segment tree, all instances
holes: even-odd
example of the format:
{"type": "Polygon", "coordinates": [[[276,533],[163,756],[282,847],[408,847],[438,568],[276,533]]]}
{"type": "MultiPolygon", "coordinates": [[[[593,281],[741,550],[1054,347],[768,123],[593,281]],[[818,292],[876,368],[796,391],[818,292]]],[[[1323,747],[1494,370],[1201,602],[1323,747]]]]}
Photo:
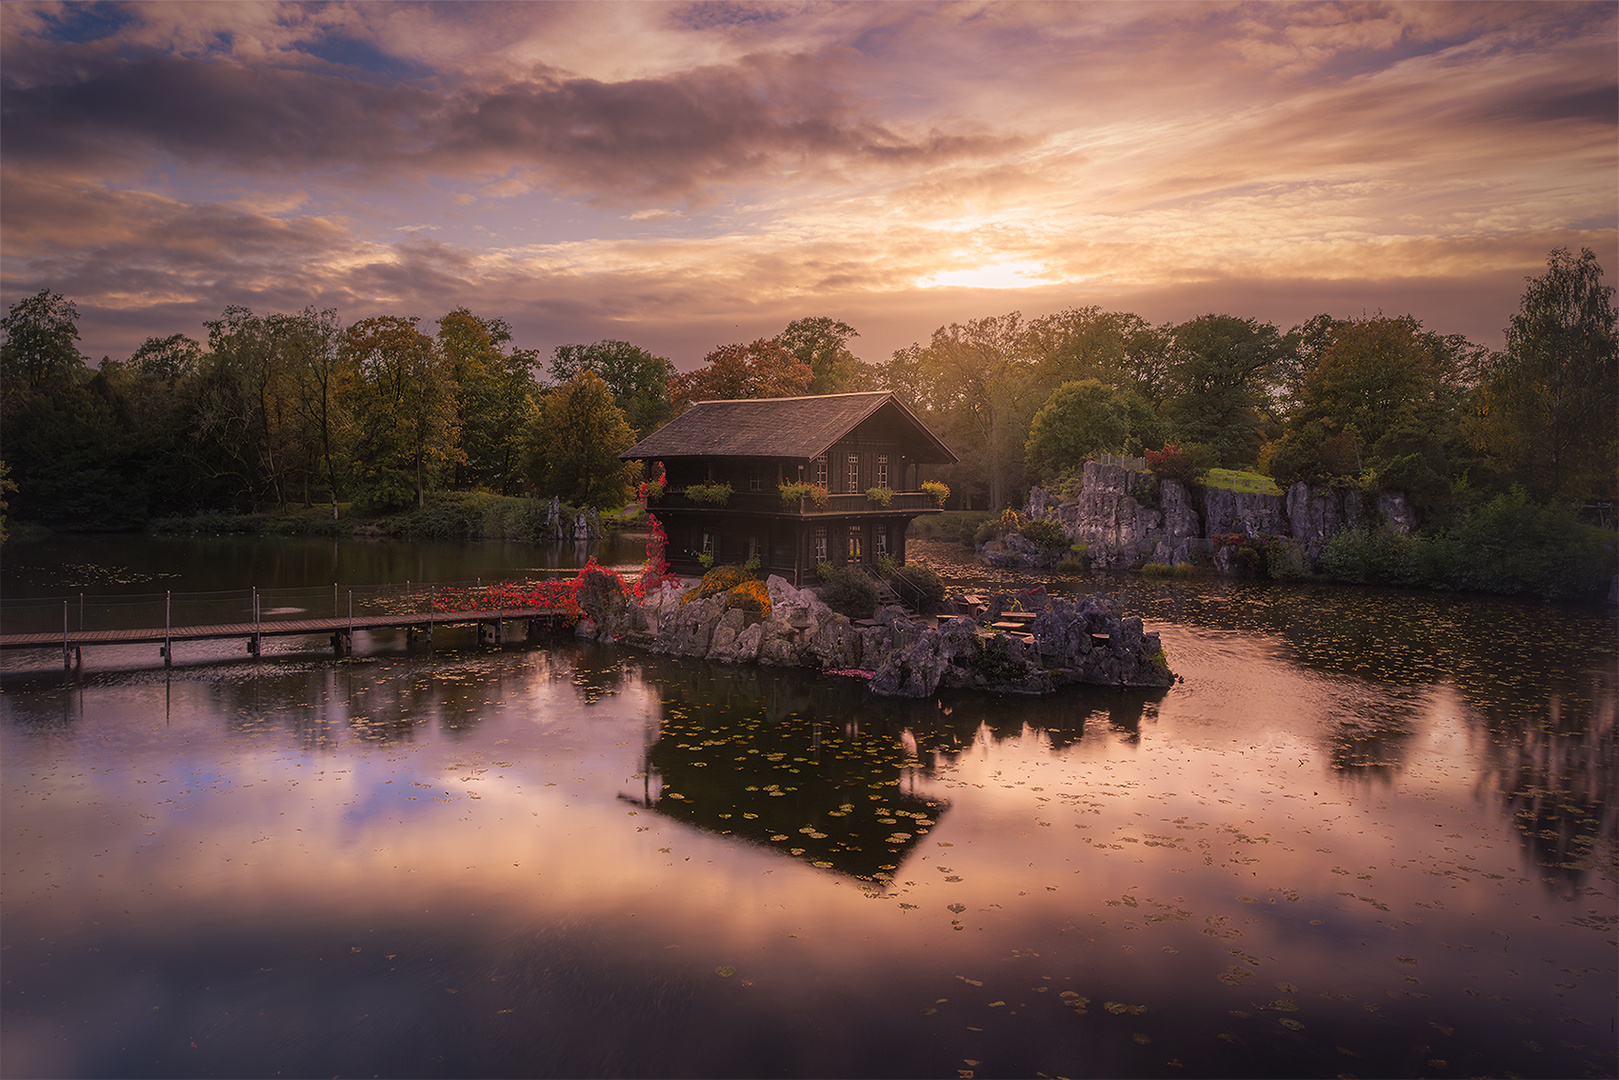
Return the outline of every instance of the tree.
{"type": "Polygon", "coordinates": [[[1532,278],[1506,331],[1506,350],[1487,373],[1482,394],[1480,436],[1486,456],[1502,471],[1520,479],[1541,495],[1613,498],[1615,493],[1615,415],[1619,408],[1619,365],[1611,287],[1601,285],[1602,270],[1592,250],[1583,248],[1578,257],[1560,247],[1549,254],[1546,273],[1532,278]]]}
{"type": "Polygon", "coordinates": [[[344,351],[342,333],[335,310],[307,308],[297,315],[273,315],[269,321],[271,335],[276,344],[279,361],[286,367],[293,383],[292,397],[303,458],[313,467],[305,471],[305,504],[309,504],[308,482],[313,471],[326,486],[332,519],[339,517],[339,499],[346,481],[357,432],[351,407],[359,375],[352,357],[344,351]]]}
{"type": "Polygon", "coordinates": [[[1115,387],[1130,387],[1147,402],[1161,401],[1165,388],[1168,333],[1132,313],[1104,311],[1097,306],[1067,309],[1032,321],[1027,328],[1027,348],[1037,368],[1036,379],[1053,389],[1068,381],[1094,379],[1115,387]]]}
{"type": "Polygon", "coordinates": [[[1020,312],[937,328],[928,346],[915,345],[897,351],[883,370],[884,385],[912,407],[961,457],[961,464],[940,471],[953,486],[978,488],[991,509],[1007,507],[1020,490],[1023,471],[1023,451],[1033,407],[1040,389],[1027,349],[1028,339],[1020,312]]]}
{"type": "Polygon", "coordinates": [[[1312,319],[1300,333],[1300,353],[1309,359],[1289,379],[1295,387],[1286,392],[1297,399],[1289,413],[1283,436],[1269,459],[1272,475],[1283,485],[1299,480],[1316,482],[1373,471],[1383,486],[1431,499],[1443,495],[1448,487],[1450,444],[1454,443],[1464,390],[1463,378],[1475,347],[1458,337],[1446,338],[1426,330],[1410,315],[1393,318],[1380,315],[1356,320],[1312,319]]]}
{"type": "Polygon", "coordinates": [[[449,363],[431,339],[417,329],[417,317],[380,316],[364,319],[346,329],[342,344],[346,361],[356,366],[357,376],[353,404],[359,430],[355,453],[356,469],[367,502],[379,508],[400,507],[411,501],[423,507],[427,490],[436,486],[451,466],[461,458],[455,405],[456,389],[449,363]]]}
{"type": "Polygon", "coordinates": [[[618,508],[627,502],[638,475],[638,465],[620,461],[617,455],[635,443],[635,436],[605,381],[592,370],[585,370],[543,396],[530,437],[531,450],[529,472],[537,489],[574,505],[618,508]]]}
{"type": "Polygon", "coordinates": [[[0,323],[4,336],[0,346],[0,378],[29,388],[47,377],[73,374],[83,370],[83,359],[74,343],[80,338],[76,324],[79,316],[75,303],[47,289],[42,289],[39,293],[14,303],[0,323]]]}
{"type": "Polygon", "coordinates": [[[813,377],[808,365],[792,356],[783,345],[776,341],[760,339],[748,344],[734,344],[719,346],[704,357],[704,367],[676,376],[671,383],[671,397],[677,413],[682,412],[696,401],[783,397],[806,394],[813,377]]]}
{"type": "Polygon", "coordinates": [[[847,347],[848,340],[859,335],[857,330],[845,323],[823,316],[793,320],[776,339],[794,358],[810,367],[811,379],[807,392],[811,394],[839,393],[867,388],[874,375],[847,347]]]}
{"type": "Polygon", "coordinates": [[[1251,465],[1265,441],[1264,427],[1267,420],[1265,384],[1273,369],[1289,348],[1275,326],[1233,316],[1209,314],[1174,327],[1168,367],[1169,390],[1162,406],[1180,441],[1209,447],[1222,465],[1251,465]]]}
{"type": "Polygon", "coordinates": [[[1161,430],[1152,409],[1131,390],[1118,390],[1096,379],[1068,381],[1058,388],[1033,415],[1024,451],[1030,476],[1042,483],[1077,469],[1099,452],[1121,453],[1150,443],[1155,449],[1162,445],[1161,430]]]}
{"type": "Polygon", "coordinates": [[[604,340],[591,344],[569,344],[556,347],[550,369],[551,377],[558,382],[567,382],[588,369],[603,379],[639,440],[674,417],[675,410],[670,398],[670,385],[677,373],[672,362],[626,341],[604,340]]]}
{"type": "Polygon", "coordinates": [[[450,365],[450,374],[457,387],[457,411],[464,460],[457,469],[459,483],[485,486],[502,494],[516,493],[522,481],[523,440],[530,424],[538,390],[534,373],[535,351],[504,349],[511,339],[511,329],[503,319],[479,317],[460,306],[439,320],[438,346],[450,365]]]}
{"type": "Polygon", "coordinates": [[[286,504],[290,478],[302,448],[298,438],[294,382],[286,365],[279,361],[274,323],[243,306],[227,306],[220,319],[208,321],[211,376],[209,391],[200,419],[205,433],[232,458],[250,495],[270,494],[278,507],[286,504]]]}

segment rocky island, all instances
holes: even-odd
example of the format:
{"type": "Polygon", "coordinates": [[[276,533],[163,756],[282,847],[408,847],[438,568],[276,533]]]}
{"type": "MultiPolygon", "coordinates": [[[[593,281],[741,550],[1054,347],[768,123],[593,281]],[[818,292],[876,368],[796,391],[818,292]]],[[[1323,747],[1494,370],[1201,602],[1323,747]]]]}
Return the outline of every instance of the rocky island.
{"type": "Polygon", "coordinates": [[[797,588],[778,575],[764,582],[769,602],[756,612],[735,604],[726,593],[705,596],[672,584],[597,612],[579,624],[579,635],[641,647],[660,653],[725,662],[798,667],[868,678],[874,694],[925,698],[941,688],[1042,695],[1073,684],[1166,688],[1175,681],[1157,633],[1145,631],[1141,618],[1121,616],[1111,602],[1095,597],[1074,600],[1052,597],[1040,591],[949,599],[939,616],[918,616],[897,605],[879,607],[871,620],[853,620],[832,610],[811,588],[797,588]]]}

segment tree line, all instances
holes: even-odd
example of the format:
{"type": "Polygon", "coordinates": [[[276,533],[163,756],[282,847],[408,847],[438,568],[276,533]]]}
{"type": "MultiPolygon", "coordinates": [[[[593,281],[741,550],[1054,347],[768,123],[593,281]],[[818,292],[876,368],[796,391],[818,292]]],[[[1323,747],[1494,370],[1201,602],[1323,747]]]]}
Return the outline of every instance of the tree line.
{"type": "Polygon", "coordinates": [[[1287,331],[1253,318],[1214,313],[1158,326],[1134,314],[1080,306],[1028,321],[1016,312],[947,325],[881,363],[862,363],[848,347],[857,330],[828,316],[796,319],[774,338],[718,346],[691,372],[624,340],[558,346],[548,361],[513,344],[510,324],[458,307],[427,328],[415,317],[375,315],[344,326],[330,309],[263,315],[233,305],[207,324],[206,342],[180,334],[146,340],[130,357],[90,367],[79,351],[75,304],[46,289],[13,305],[0,325],[0,485],[13,517],[57,527],[126,529],[163,516],[316,506],[378,512],[423,505],[436,492],[477,490],[609,508],[624,503],[637,477],[616,455],[697,400],[887,389],[897,393],[962,459],[941,473],[963,505],[993,510],[1022,502],[1031,484],[1072,488],[1085,461],[1101,453],[1170,455],[1190,477],[1218,467],[1260,471],[1284,486],[1297,480],[1405,492],[1424,514],[1439,515],[1516,486],[1543,503],[1611,502],[1616,496],[1616,337],[1612,293],[1592,252],[1557,249],[1527,286],[1499,352],[1428,330],[1412,316],[1316,317],[1287,331]]]}

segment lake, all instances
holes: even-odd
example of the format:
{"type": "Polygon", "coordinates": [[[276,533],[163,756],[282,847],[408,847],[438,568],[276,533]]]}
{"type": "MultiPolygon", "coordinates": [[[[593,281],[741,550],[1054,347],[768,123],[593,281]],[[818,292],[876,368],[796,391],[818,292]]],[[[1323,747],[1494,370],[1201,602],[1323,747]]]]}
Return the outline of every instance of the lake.
{"type": "MultiPolygon", "coordinates": [[[[255,660],[236,642],[192,645],[166,670],[150,645],[85,650],[83,671],[64,675],[59,650],[0,662],[0,757],[3,767],[0,1071],[7,1076],[1615,1076],[1616,1059],[1616,653],[1613,609],[1365,589],[1099,577],[1054,583],[1053,590],[1105,592],[1159,633],[1181,683],[1163,692],[1076,689],[1041,699],[958,694],[918,702],[876,699],[859,680],[667,658],[559,637],[492,648],[443,630],[430,653],[380,633],[340,660],[317,639],[277,639],[255,660]]],[[[7,623],[24,618],[112,617],[170,588],[341,598],[351,588],[555,572],[583,555],[529,546],[113,537],[5,548],[7,623]]],[[[1037,579],[962,563],[959,550],[921,542],[911,552],[959,583],[1021,585],[1037,579]]],[[[633,563],[640,548],[623,540],[602,561],[633,563]]]]}

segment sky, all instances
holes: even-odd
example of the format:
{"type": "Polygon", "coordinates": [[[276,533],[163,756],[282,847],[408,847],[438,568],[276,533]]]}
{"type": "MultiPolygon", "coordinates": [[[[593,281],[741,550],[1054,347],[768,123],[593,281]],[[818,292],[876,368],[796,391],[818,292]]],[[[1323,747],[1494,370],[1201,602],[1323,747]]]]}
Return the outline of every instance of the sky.
{"type": "Polygon", "coordinates": [[[0,4],[0,304],[49,288],[77,303],[82,353],[124,359],[148,336],[206,336],[205,322],[235,304],[263,314],[332,307],[346,324],[373,315],[419,315],[426,330],[456,306],[510,323],[516,348],[623,338],[692,369],[716,345],[773,336],[795,318],[827,315],[855,326],[854,353],[873,363],[953,322],[1020,311],[1027,317],[1091,304],[1165,323],[1223,312],[1291,327],[1315,315],[1412,314],[1430,329],[1498,348],[1525,284],[1557,246],[1593,248],[1612,284],[1619,265],[1619,5],[1612,3],[446,3],[8,3],[0,4]]]}

